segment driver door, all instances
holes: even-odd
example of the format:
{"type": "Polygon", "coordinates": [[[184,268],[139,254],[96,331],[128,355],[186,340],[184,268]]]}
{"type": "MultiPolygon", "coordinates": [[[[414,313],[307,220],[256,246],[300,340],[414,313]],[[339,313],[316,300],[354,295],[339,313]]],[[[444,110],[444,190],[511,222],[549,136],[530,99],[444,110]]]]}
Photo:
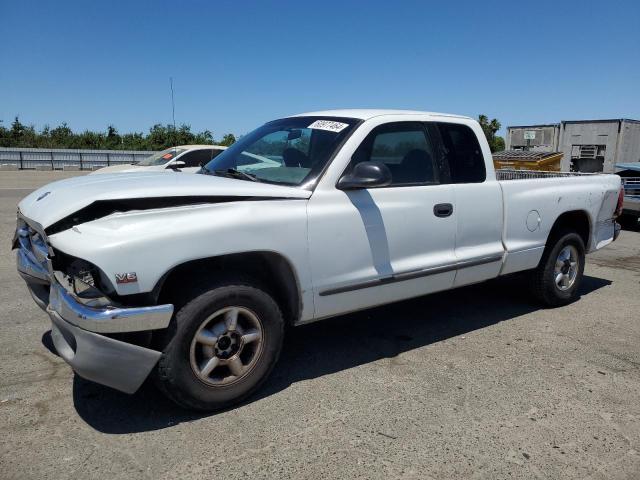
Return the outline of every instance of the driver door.
{"type": "Polygon", "coordinates": [[[346,172],[360,161],[378,161],[386,164],[392,175],[392,182],[389,186],[345,191],[338,189],[317,189],[309,200],[308,209],[310,258],[313,281],[316,318],[326,317],[450,288],[453,284],[455,273],[455,257],[454,252],[456,224],[455,202],[451,185],[439,184],[440,172],[434,160],[432,144],[424,125],[418,122],[396,122],[382,125],[373,129],[353,154],[351,163],[346,172]],[[443,206],[450,206],[450,213],[445,210],[443,206]]]}

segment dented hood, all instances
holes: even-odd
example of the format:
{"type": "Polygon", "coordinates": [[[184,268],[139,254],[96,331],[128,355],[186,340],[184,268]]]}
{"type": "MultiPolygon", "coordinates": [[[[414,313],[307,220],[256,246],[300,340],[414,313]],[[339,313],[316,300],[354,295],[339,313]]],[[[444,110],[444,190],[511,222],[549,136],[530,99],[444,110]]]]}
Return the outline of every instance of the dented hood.
{"type": "Polygon", "coordinates": [[[227,202],[232,196],[243,200],[276,198],[307,199],[312,193],[304,189],[201,174],[173,174],[165,172],[140,172],[82,176],[53,182],[33,192],[22,200],[18,206],[24,216],[39,223],[44,228],[94,203],[103,201],[137,199],[136,205],[144,204],[143,199],[169,199],[173,197],[203,197],[203,202],[215,202],[215,198],[225,198],[227,202]]]}

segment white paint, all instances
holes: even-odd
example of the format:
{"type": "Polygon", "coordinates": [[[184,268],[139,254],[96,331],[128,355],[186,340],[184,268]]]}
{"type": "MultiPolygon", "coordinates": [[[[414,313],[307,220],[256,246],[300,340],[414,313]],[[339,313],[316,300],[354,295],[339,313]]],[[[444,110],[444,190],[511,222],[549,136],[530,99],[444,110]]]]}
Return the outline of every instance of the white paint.
{"type": "MultiPolygon", "coordinates": [[[[149,172],[75,177],[51,183],[33,192],[20,202],[19,206],[24,215],[39,222],[45,227],[96,201],[135,198],[173,197],[188,196],[219,196],[308,198],[312,192],[302,189],[263,183],[245,181],[209,175],[193,175],[167,174],[160,172],[149,172]],[[51,194],[37,202],[37,197],[50,190],[51,194]]],[[[147,238],[152,242],[152,235],[147,238]]]]}
{"type": "Polygon", "coordinates": [[[539,212],[536,210],[531,210],[528,215],[526,221],[527,229],[531,232],[533,232],[538,229],[541,223],[541,218],[539,212]]]}

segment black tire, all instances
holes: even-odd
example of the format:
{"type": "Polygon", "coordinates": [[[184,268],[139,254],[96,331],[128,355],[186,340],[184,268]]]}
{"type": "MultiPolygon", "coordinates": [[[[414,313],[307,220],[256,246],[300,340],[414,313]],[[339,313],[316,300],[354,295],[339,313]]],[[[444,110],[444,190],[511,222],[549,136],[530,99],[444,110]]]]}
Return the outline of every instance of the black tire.
{"type": "Polygon", "coordinates": [[[162,392],[173,401],[184,408],[203,411],[211,411],[226,408],[241,401],[256,391],[267,378],[278,360],[284,337],[284,321],[279,307],[270,295],[260,288],[244,282],[226,282],[212,287],[203,293],[201,288],[195,288],[191,293],[193,298],[178,309],[166,333],[161,357],[155,370],[155,381],[162,392]],[[199,328],[209,316],[226,307],[240,307],[251,311],[260,321],[262,328],[261,350],[252,369],[233,383],[226,385],[210,385],[203,382],[192,368],[190,359],[191,343],[199,328]]]}
{"type": "Polygon", "coordinates": [[[551,237],[538,266],[531,274],[531,290],[536,299],[548,307],[556,307],[566,305],[577,299],[578,292],[583,275],[585,263],[585,247],[582,238],[576,233],[572,231],[561,231],[551,237]],[[578,261],[577,272],[575,279],[570,287],[563,291],[557,284],[554,271],[558,256],[563,249],[568,246],[576,247],[578,261]]]}

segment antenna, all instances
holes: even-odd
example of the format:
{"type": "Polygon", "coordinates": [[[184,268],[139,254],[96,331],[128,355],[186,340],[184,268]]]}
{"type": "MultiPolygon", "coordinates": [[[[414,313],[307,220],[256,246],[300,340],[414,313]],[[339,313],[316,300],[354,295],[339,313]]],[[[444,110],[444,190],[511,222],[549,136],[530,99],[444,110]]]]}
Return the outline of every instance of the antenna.
{"type": "Polygon", "coordinates": [[[173,134],[173,139],[174,159],[177,151],[176,148],[177,137],[176,133],[175,112],[174,90],[173,85],[173,78],[171,77],[169,78],[170,82],[171,100],[172,108],[172,112],[173,134]]]}

